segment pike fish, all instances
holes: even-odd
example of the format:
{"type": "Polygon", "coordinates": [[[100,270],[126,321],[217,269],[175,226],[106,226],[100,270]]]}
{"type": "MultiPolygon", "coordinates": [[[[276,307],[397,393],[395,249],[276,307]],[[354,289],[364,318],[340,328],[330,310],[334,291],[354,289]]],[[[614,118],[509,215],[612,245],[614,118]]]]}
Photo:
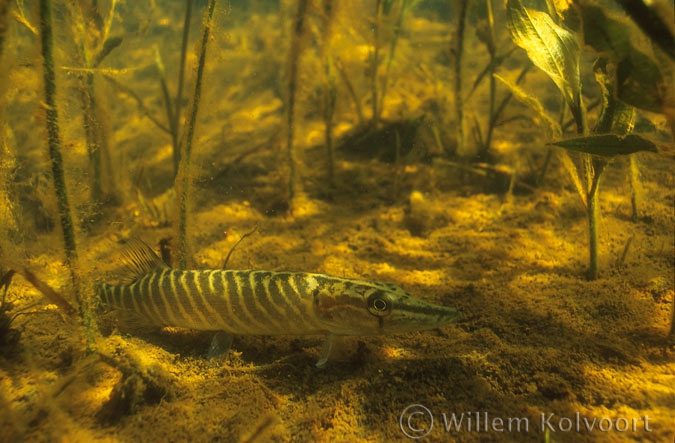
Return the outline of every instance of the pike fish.
{"type": "Polygon", "coordinates": [[[142,241],[134,241],[124,253],[130,272],[130,282],[116,285],[97,283],[97,294],[102,304],[112,309],[132,311],[151,324],[162,327],[171,326],[216,332],[208,357],[228,352],[234,335],[325,335],[326,339],[321,356],[316,365],[322,368],[329,359],[335,336],[360,336],[394,334],[437,328],[459,320],[461,313],[455,309],[426,302],[414,297],[396,285],[315,273],[256,270],[179,270],[170,268],[142,241]]]}

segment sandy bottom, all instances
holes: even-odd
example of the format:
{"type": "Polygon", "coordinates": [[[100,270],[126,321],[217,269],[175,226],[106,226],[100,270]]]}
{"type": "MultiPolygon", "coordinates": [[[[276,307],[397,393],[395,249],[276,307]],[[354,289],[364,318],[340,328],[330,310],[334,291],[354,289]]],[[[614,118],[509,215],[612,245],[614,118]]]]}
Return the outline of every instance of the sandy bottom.
{"type": "MultiPolygon", "coordinates": [[[[305,198],[296,203],[294,218],[275,213],[264,193],[277,179],[264,174],[240,177],[259,183],[261,191],[248,201],[226,192],[225,180],[196,183],[193,246],[196,268],[218,268],[235,241],[256,226],[258,230],[235,249],[227,268],[287,269],[320,272],[396,283],[422,299],[459,308],[465,315],[463,322],[434,331],[396,336],[346,338],[340,353],[323,371],[314,366],[321,349],[322,337],[238,337],[226,361],[205,360],[211,334],[167,328],[161,331],[118,323],[113,314],[98,318],[101,334],[92,335],[92,352],[86,352],[87,334],[77,321],[64,321],[56,308],[18,317],[11,326],[22,333],[17,346],[4,347],[0,363],[0,441],[393,441],[428,431],[433,441],[671,441],[675,435],[675,349],[665,340],[671,316],[673,289],[672,173],[647,157],[640,222],[630,221],[625,171],[619,162],[603,183],[600,278],[589,283],[584,277],[587,260],[586,220],[581,202],[570,186],[512,194],[486,194],[460,180],[446,187],[448,170],[440,164],[399,167],[377,161],[339,163],[340,186],[327,191],[319,173],[307,173],[305,198]],[[627,239],[633,239],[623,259],[627,239]]],[[[119,241],[135,235],[154,245],[173,232],[140,208],[132,205],[108,215],[118,222],[106,234],[89,237],[84,258],[87,278],[96,278],[119,269],[119,241]]],[[[29,262],[39,275],[56,286],[67,284],[66,272],[59,260],[58,241],[49,236],[45,253],[29,262]]],[[[17,310],[37,302],[38,293],[17,276],[7,294],[17,310]]],[[[249,158],[250,165],[264,161],[265,153],[249,158]]]]}

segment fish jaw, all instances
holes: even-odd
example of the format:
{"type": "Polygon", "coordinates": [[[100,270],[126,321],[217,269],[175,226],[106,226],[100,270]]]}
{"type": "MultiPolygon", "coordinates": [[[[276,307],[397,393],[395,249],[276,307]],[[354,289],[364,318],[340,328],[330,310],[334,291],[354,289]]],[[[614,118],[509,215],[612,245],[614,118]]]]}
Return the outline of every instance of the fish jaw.
{"type": "Polygon", "coordinates": [[[340,291],[331,290],[318,292],[314,298],[314,310],[316,317],[325,325],[326,332],[338,335],[389,335],[438,328],[457,321],[462,317],[461,313],[453,308],[427,302],[413,296],[397,286],[392,285],[353,280],[351,285],[340,287],[340,291]]]}
{"type": "Polygon", "coordinates": [[[435,304],[424,301],[411,296],[398,298],[393,305],[390,315],[381,317],[380,334],[392,334],[426,330],[438,328],[459,321],[462,316],[461,312],[454,308],[435,304]]]}

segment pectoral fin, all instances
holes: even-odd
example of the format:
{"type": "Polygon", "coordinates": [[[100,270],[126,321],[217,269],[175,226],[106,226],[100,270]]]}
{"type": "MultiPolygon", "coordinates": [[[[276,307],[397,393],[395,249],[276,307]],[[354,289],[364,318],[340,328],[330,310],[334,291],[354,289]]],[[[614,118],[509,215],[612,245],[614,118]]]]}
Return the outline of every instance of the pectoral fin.
{"type": "Polygon", "coordinates": [[[334,340],[334,334],[327,334],[326,339],[323,346],[321,357],[316,363],[316,367],[320,368],[324,368],[328,360],[330,355],[333,348],[334,340]]]}
{"type": "Polygon", "coordinates": [[[223,331],[218,331],[214,336],[211,343],[207,356],[208,359],[211,359],[222,356],[227,355],[231,347],[233,340],[234,336],[223,331]]]}

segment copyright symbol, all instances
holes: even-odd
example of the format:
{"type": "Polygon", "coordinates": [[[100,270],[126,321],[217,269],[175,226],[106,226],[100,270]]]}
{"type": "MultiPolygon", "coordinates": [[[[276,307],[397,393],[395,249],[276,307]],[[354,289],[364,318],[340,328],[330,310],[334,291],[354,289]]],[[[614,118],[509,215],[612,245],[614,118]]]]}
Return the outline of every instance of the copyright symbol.
{"type": "Polygon", "coordinates": [[[433,416],[430,410],[422,404],[413,404],[406,407],[401,413],[399,417],[399,426],[404,435],[412,439],[420,439],[426,437],[431,431],[433,427],[433,416]]]}

